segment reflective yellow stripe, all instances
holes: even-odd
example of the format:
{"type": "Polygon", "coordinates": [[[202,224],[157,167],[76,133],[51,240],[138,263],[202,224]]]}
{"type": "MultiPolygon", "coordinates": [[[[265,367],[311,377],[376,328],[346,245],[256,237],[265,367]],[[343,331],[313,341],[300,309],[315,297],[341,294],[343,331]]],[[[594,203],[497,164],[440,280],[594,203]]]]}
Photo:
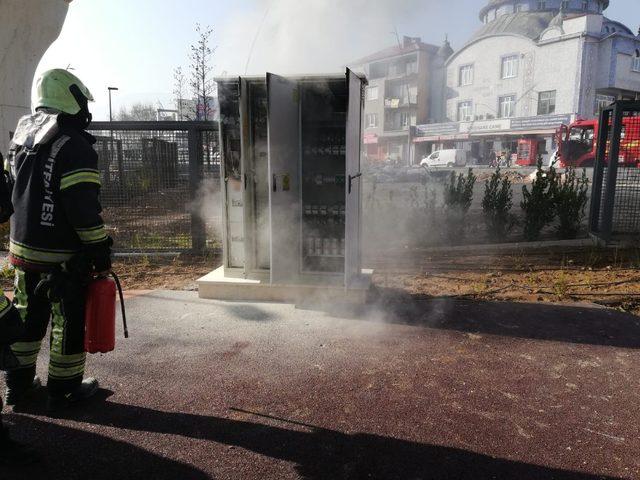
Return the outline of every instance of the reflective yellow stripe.
{"type": "Polygon", "coordinates": [[[85,369],[86,353],[70,355],[62,355],[52,351],[50,355],[49,376],[61,379],[71,378],[79,376],[83,374],[85,369]]]}
{"type": "Polygon", "coordinates": [[[27,315],[28,299],[26,291],[25,272],[17,267],[16,269],[14,284],[14,303],[20,315],[24,323],[27,315]]]}
{"type": "Polygon", "coordinates": [[[20,362],[21,367],[30,367],[36,365],[37,360],[40,350],[41,346],[41,342],[19,342],[11,345],[11,349],[13,353],[20,362]]]}
{"type": "Polygon", "coordinates": [[[98,243],[106,240],[107,236],[106,231],[104,225],[90,229],[75,229],[81,241],[86,244],[94,243],[98,243]]]}
{"type": "Polygon", "coordinates": [[[70,355],[66,355],[55,352],[51,352],[50,357],[51,361],[59,365],[73,364],[76,363],[81,362],[86,360],[86,353],[82,353],[70,355]]]}
{"type": "Polygon", "coordinates": [[[6,297],[6,296],[0,294],[0,317],[4,316],[9,310],[11,306],[11,304],[7,298],[6,297]]]}
{"type": "Polygon", "coordinates": [[[85,366],[83,365],[77,367],[69,368],[63,368],[55,367],[51,365],[49,367],[49,377],[59,379],[67,379],[76,377],[84,375],[85,366]]]}
{"type": "Polygon", "coordinates": [[[61,179],[60,186],[61,191],[65,190],[75,185],[82,183],[92,183],[96,184],[101,185],[100,176],[100,172],[97,170],[83,169],[85,170],[77,170],[64,175],[61,179]]]}
{"type": "Polygon", "coordinates": [[[73,256],[74,252],[45,251],[41,250],[36,250],[26,246],[17,243],[11,240],[9,250],[12,255],[33,263],[47,264],[54,263],[61,263],[69,259],[73,256]]]}

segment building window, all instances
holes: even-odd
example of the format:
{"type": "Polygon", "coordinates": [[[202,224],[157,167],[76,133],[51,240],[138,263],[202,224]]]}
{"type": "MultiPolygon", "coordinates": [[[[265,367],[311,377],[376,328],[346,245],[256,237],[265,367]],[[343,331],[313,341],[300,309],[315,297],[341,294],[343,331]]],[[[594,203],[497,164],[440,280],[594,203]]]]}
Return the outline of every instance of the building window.
{"type": "Polygon", "coordinates": [[[640,50],[636,50],[632,60],[632,71],[640,73],[640,50]]]}
{"type": "Polygon", "coordinates": [[[513,55],[511,56],[503,57],[502,62],[501,73],[502,79],[513,78],[518,77],[519,60],[519,55],[513,55]]]}
{"type": "Polygon", "coordinates": [[[596,95],[594,112],[597,116],[601,111],[601,110],[615,102],[615,97],[607,95],[598,94],[596,95]]]}
{"type": "Polygon", "coordinates": [[[552,91],[539,92],[538,108],[538,115],[544,115],[551,114],[555,113],[556,101],[556,90],[552,91]]]}
{"type": "Polygon", "coordinates": [[[546,10],[546,1],[538,1],[538,10],[546,10]]]}
{"type": "Polygon", "coordinates": [[[375,86],[373,87],[368,87],[366,90],[366,100],[369,101],[373,101],[378,100],[379,96],[379,87],[375,86]]]}
{"type": "Polygon", "coordinates": [[[508,96],[504,96],[499,98],[499,111],[498,113],[500,118],[509,118],[515,116],[515,109],[516,99],[515,95],[510,95],[508,96]]]}
{"type": "Polygon", "coordinates": [[[402,112],[400,115],[400,126],[404,129],[406,129],[410,124],[411,119],[410,114],[406,112],[402,112]]]}
{"type": "Polygon", "coordinates": [[[406,64],[406,75],[410,75],[418,73],[418,62],[416,61],[412,61],[406,64]]]}
{"type": "Polygon", "coordinates": [[[561,2],[561,9],[564,10],[568,10],[569,8],[569,4],[570,2],[565,0],[561,2]]]}
{"type": "Polygon", "coordinates": [[[367,114],[366,117],[366,122],[367,128],[377,128],[378,126],[378,114],[367,114]]]}
{"type": "Polygon", "coordinates": [[[521,4],[517,4],[515,5],[514,6],[514,13],[518,13],[522,11],[522,6],[521,4]]]}
{"type": "Polygon", "coordinates": [[[582,10],[584,11],[588,11],[589,7],[589,2],[587,1],[583,1],[582,4],[582,10]]]}
{"type": "Polygon", "coordinates": [[[459,74],[459,86],[465,86],[473,84],[473,76],[474,72],[473,69],[473,65],[466,65],[460,67],[459,74]]]}
{"type": "Polygon", "coordinates": [[[370,65],[370,69],[369,76],[371,79],[382,78],[388,75],[389,68],[388,63],[382,62],[370,65]]]}
{"type": "Polygon", "coordinates": [[[471,101],[467,101],[458,103],[458,112],[457,121],[463,121],[467,122],[473,120],[472,103],[471,101]]]}

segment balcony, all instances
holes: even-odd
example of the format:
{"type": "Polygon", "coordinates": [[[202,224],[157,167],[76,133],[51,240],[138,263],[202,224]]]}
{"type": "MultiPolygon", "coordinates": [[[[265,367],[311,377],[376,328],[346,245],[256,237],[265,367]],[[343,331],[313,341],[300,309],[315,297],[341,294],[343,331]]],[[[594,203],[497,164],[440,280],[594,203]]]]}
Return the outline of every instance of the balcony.
{"type": "Polygon", "coordinates": [[[417,98],[385,98],[385,109],[395,109],[413,107],[417,107],[417,98]]]}

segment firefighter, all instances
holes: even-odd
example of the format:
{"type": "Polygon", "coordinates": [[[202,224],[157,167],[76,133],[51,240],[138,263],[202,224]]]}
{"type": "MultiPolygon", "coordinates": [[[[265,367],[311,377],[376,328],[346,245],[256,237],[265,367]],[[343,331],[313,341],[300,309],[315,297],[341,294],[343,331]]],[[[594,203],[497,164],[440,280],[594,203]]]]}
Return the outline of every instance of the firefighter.
{"type": "MultiPolygon", "coordinates": [[[[13,353],[9,344],[19,338],[23,330],[23,322],[17,310],[5,296],[0,294],[0,370],[14,369],[19,366],[19,362],[13,353]]],[[[4,404],[0,398],[0,464],[20,464],[27,463],[36,460],[35,453],[30,449],[14,441],[10,438],[8,430],[3,423],[1,412],[4,404]]]]}
{"type": "Polygon", "coordinates": [[[16,270],[14,300],[25,326],[25,333],[10,347],[20,363],[20,367],[7,371],[5,403],[14,406],[39,382],[35,376],[37,357],[50,320],[52,324],[47,388],[48,394],[47,409],[53,412],[90,397],[96,393],[99,383],[91,377],[83,381],[86,356],[84,349],[84,298],[87,281],[92,274],[108,272],[111,268],[110,255],[111,240],[105,232],[99,200],[100,180],[96,154],[92,146],[96,140],[85,131],[92,119],[87,103],[94,100],[87,87],[74,75],[66,70],[56,69],[41,74],[36,85],[35,113],[20,119],[13,137],[8,158],[14,183],[12,201],[15,212],[11,219],[9,258],[16,270]]]}
{"type": "MultiPolygon", "coordinates": [[[[0,292],[0,370],[12,369],[19,366],[19,362],[11,350],[10,344],[19,339],[23,332],[23,322],[17,310],[4,295],[0,292]]],[[[0,398],[0,464],[11,463],[23,463],[34,460],[33,452],[10,439],[8,429],[3,425],[1,413],[4,404],[0,398]]],[[[0,223],[7,223],[13,212],[11,201],[11,186],[6,171],[0,168],[0,223]]],[[[0,164],[4,164],[4,160],[0,152],[0,164]]]]}

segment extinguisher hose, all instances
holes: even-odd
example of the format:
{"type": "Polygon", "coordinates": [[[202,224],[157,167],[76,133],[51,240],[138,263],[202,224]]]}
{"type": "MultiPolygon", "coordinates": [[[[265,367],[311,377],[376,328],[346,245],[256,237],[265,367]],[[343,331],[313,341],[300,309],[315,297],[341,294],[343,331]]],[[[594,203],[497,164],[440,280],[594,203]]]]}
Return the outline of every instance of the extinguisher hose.
{"type": "Polygon", "coordinates": [[[129,334],[128,329],[126,317],[126,312],[124,299],[123,292],[120,281],[118,277],[115,272],[111,271],[111,275],[113,278],[116,284],[119,296],[121,307],[122,317],[124,332],[124,336],[127,340],[129,338],[129,334]]]}

